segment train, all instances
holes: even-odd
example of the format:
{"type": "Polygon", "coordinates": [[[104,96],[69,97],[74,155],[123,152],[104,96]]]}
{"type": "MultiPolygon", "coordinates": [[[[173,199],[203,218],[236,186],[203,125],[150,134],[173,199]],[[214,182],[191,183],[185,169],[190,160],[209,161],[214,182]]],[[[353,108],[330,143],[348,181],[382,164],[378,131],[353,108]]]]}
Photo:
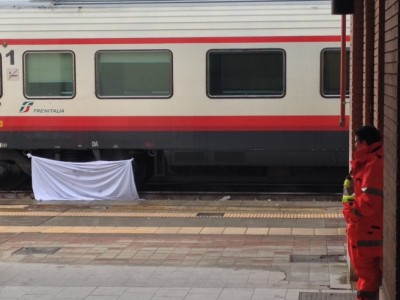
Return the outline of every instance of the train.
{"type": "Polygon", "coordinates": [[[210,167],[266,167],[270,168],[321,167],[334,168],[348,166],[349,144],[348,110],[345,125],[339,123],[340,101],[340,17],[331,14],[331,1],[307,0],[294,1],[290,0],[163,0],[78,1],[72,0],[2,0],[0,4],[0,48],[1,70],[0,93],[0,189],[17,189],[25,175],[30,177],[31,167],[27,154],[67,161],[116,160],[134,158],[136,179],[142,182],[154,176],[163,177],[176,170],[210,167]]]}

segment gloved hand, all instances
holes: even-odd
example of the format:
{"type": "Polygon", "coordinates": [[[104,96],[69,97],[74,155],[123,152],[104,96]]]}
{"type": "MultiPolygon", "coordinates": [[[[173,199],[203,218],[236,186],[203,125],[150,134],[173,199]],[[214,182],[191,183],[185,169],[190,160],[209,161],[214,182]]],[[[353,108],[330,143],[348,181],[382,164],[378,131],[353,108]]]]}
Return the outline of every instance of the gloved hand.
{"type": "Polygon", "coordinates": [[[343,204],[348,203],[352,203],[354,201],[355,197],[355,195],[353,194],[351,195],[343,195],[342,198],[342,202],[343,204]]]}
{"type": "Polygon", "coordinates": [[[354,200],[354,195],[353,180],[351,176],[349,174],[344,181],[343,186],[343,192],[342,203],[352,203],[354,200]]]}

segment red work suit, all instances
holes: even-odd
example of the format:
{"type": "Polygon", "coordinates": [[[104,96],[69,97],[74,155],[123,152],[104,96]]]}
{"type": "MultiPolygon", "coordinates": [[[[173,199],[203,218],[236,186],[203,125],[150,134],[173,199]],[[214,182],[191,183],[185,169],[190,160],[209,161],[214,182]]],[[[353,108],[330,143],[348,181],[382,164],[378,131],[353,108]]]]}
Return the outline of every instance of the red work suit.
{"type": "Polygon", "coordinates": [[[362,300],[375,300],[379,299],[379,290],[382,274],[381,266],[383,251],[383,149],[381,141],[355,152],[354,157],[351,163],[354,185],[355,199],[352,205],[348,205],[343,212],[348,223],[348,239],[351,244],[351,251],[350,256],[353,261],[354,267],[359,277],[357,284],[357,299],[362,300]]]}
{"type": "Polygon", "coordinates": [[[357,261],[358,261],[356,257],[357,255],[356,227],[356,223],[352,222],[350,218],[350,216],[351,210],[353,206],[353,202],[351,201],[352,202],[343,203],[343,214],[345,218],[345,220],[347,224],[346,230],[347,240],[347,249],[348,253],[351,263],[354,268],[354,269],[357,273],[357,269],[356,267],[357,261]]]}

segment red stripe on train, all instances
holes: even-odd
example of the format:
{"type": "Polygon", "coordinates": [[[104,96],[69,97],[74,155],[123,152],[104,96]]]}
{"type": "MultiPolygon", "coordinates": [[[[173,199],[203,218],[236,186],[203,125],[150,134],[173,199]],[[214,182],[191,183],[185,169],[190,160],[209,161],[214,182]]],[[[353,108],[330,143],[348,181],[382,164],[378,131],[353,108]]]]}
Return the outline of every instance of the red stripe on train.
{"type": "MultiPolygon", "coordinates": [[[[340,42],[341,38],[340,36],[257,36],[249,37],[177,37],[155,38],[71,38],[49,39],[6,39],[2,40],[2,44],[13,45],[77,45],[100,44],[179,44],[191,44],[214,43],[283,43],[318,42],[340,42]]],[[[347,36],[347,41],[350,41],[350,36],[347,36]]]]}
{"type": "MultiPolygon", "coordinates": [[[[0,117],[0,122],[2,125],[0,132],[33,131],[131,131],[156,131],[167,132],[171,131],[175,132],[202,131],[206,132],[219,131],[348,131],[348,126],[343,127],[339,126],[340,116],[159,116],[101,117],[77,116],[73,117],[65,116],[23,116],[19,117],[0,117]]],[[[347,125],[349,120],[347,116],[346,123],[347,125]]]]}

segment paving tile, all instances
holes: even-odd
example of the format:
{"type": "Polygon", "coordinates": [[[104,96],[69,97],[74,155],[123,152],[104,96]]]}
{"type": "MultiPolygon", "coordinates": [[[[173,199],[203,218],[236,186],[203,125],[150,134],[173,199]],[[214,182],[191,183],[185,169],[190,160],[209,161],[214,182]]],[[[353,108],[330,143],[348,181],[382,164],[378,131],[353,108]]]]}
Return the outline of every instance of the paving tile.
{"type": "Polygon", "coordinates": [[[191,290],[190,288],[189,294],[218,294],[218,295],[222,292],[222,288],[192,288],[191,290]]]}
{"type": "Polygon", "coordinates": [[[204,227],[181,227],[178,231],[177,233],[180,234],[199,234],[203,228],[204,227]]]}
{"type": "Polygon", "coordinates": [[[40,228],[38,227],[40,230],[40,232],[47,233],[61,233],[72,232],[69,230],[72,230],[72,226],[41,226],[40,228]]]}
{"type": "Polygon", "coordinates": [[[293,228],[292,231],[292,235],[313,235],[315,234],[314,229],[315,228],[293,228]]]}
{"type": "Polygon", "coordinates": [[[120,296],[109,296],[99,295],[101,296],[97,295],[89,295],[89,296],[84,299],[87,300],[118,300],[120,296]]]}
{"type": "Polygon", "coordinates": [[[73,287],[64,287],[60,292],[55,295],[55,299],[85,299],[88,295],[89,297],[90,293],[96,289],[96,287],[77,287],[71,286],[73,287]]]}
{"type": "Polygon", "coordinates": [[[269,233],[269,235],[291,235],[292,233],[292,228],[270,228],[269,233]]]}
{"type": "Polygon", "coordinates": [[[116,227],[110,226],[111,227],[105,226],[95,226],[90,229],[90,233],[108,233],[112,232],[115,228],[116,227]]]}
{"type": "Polygon", "coordinates": [[[170,287],[172,288],[167,287],[158,289],[156,293],[154,294],[154,298],[162,298],[175,297],[184,299],[188,294],[190,290],[190,288],[176,288],[170,287]]]}
{"type": "Polygon", "coordinates": [[[93,291],[92,291],[90,295],[93,296],[119,296],[123,294],[127,289],[127,287],[98,287],[93,291]]]}
{"type": "Polygon", "coordinates": [[[254,228],[248,227],[250,228],[247,228],[246,234],[249,235],[268,235],[269,231],[269,228],[254,228]]]}
{"type": "Polygon", "coordinates": [[[54,298],[54,296],[52,295],[25,295],[17,299],[24,300],[53,300],[54,298]]]}
{"type": "Polygon", "coordinates": [[[255,290],[251,289],[244,289],[228,288],[224,288],[218,298],[218,300],[251,300],[253,296],[255,290]]]}
{"type": "Polygon", "coordinates": [[[66,230],[63,232],[68,233],[91,233],[93,228],[95,228],[92,226],[70,226],[63,228],[66,230]]]}
{"type": "Polygon", "coordinates": [[[201,230],[200,234],[222,234],[225,229],[225,227],[205,227],[201,230]]]}
{"type": "Polygon", "coordinates": [[[256,288],[252,297],[251,300],[280,300],[285,299],[286,293],[287,293],[287,289],[269,289],[265,288],[261,289],[260,288],[256,288]]]}
{"type": "Polygon", "coordinates": [[[64,289],[64,287],[58,286],[35,286],[29,291],[29,295],[42,295],[42,296],[46,295],[54,297],[56,295],[64,289]]]}
{"type": "Polygon", "coordinates": [[[203,293],[190,293],[183,299],[186,300],[216,300],[219,298],[219,294],[203,293]]]}
{"type": "Polygon", "coordinates": [[[155,232],[155,234],[175,234],[182,228],[180,227],[162,227],[158,228],[155,232]]]}
{"type": "Polygon", "coordinates": [[[19,232],[21,232],[21,226],[0,226],[0,233],[19,232]]]}
{"type": "Polygon", "coordinates": [[[153,298],[153,294],[149,293],[143,293],[137,292],[139,293],[129,293],[125,292],[125,293],[118,297],[118,300],[152,300],[153,298]]]}
{"type": "Polygon", "coordinates": [[[132,293],[145,294],[149,294],[154,295],[158,290],[158,288],[152,287],[128,287],[125,293],[132,293]]]}
{"type": "Polygon", "coordinates": [[[315,235],[338,235],[339,233],[337,228],[315,228],[315,235]]]}
{"type": "Polygon", "coordinates": [[[151,234],[156,232],[159,228],[160,227],[138,227],[135,231],[135,233],[147,234],[151,234]]]}
{"type": "Polygon", "coordinates": [[[7,298],[19,298],[25,295],[30,293],[33,289],[35,287],[17,286],[4,286],[0,291],[0,299],[7,298]]]}
{"type": "Polygon", "coordinates": [[[131,234],[136,233],[136,229],[137,231],[138,227],[114,227],[110,233],[121,234],[131,234]]]}
{"type": "Polygon", "coordinates": [[[229,228],[225,228],[222,234],[231,234],[235,235],[240,234],[238,235],[245,234],[247,230],[247,227],[227,227],[229,228]]]}

